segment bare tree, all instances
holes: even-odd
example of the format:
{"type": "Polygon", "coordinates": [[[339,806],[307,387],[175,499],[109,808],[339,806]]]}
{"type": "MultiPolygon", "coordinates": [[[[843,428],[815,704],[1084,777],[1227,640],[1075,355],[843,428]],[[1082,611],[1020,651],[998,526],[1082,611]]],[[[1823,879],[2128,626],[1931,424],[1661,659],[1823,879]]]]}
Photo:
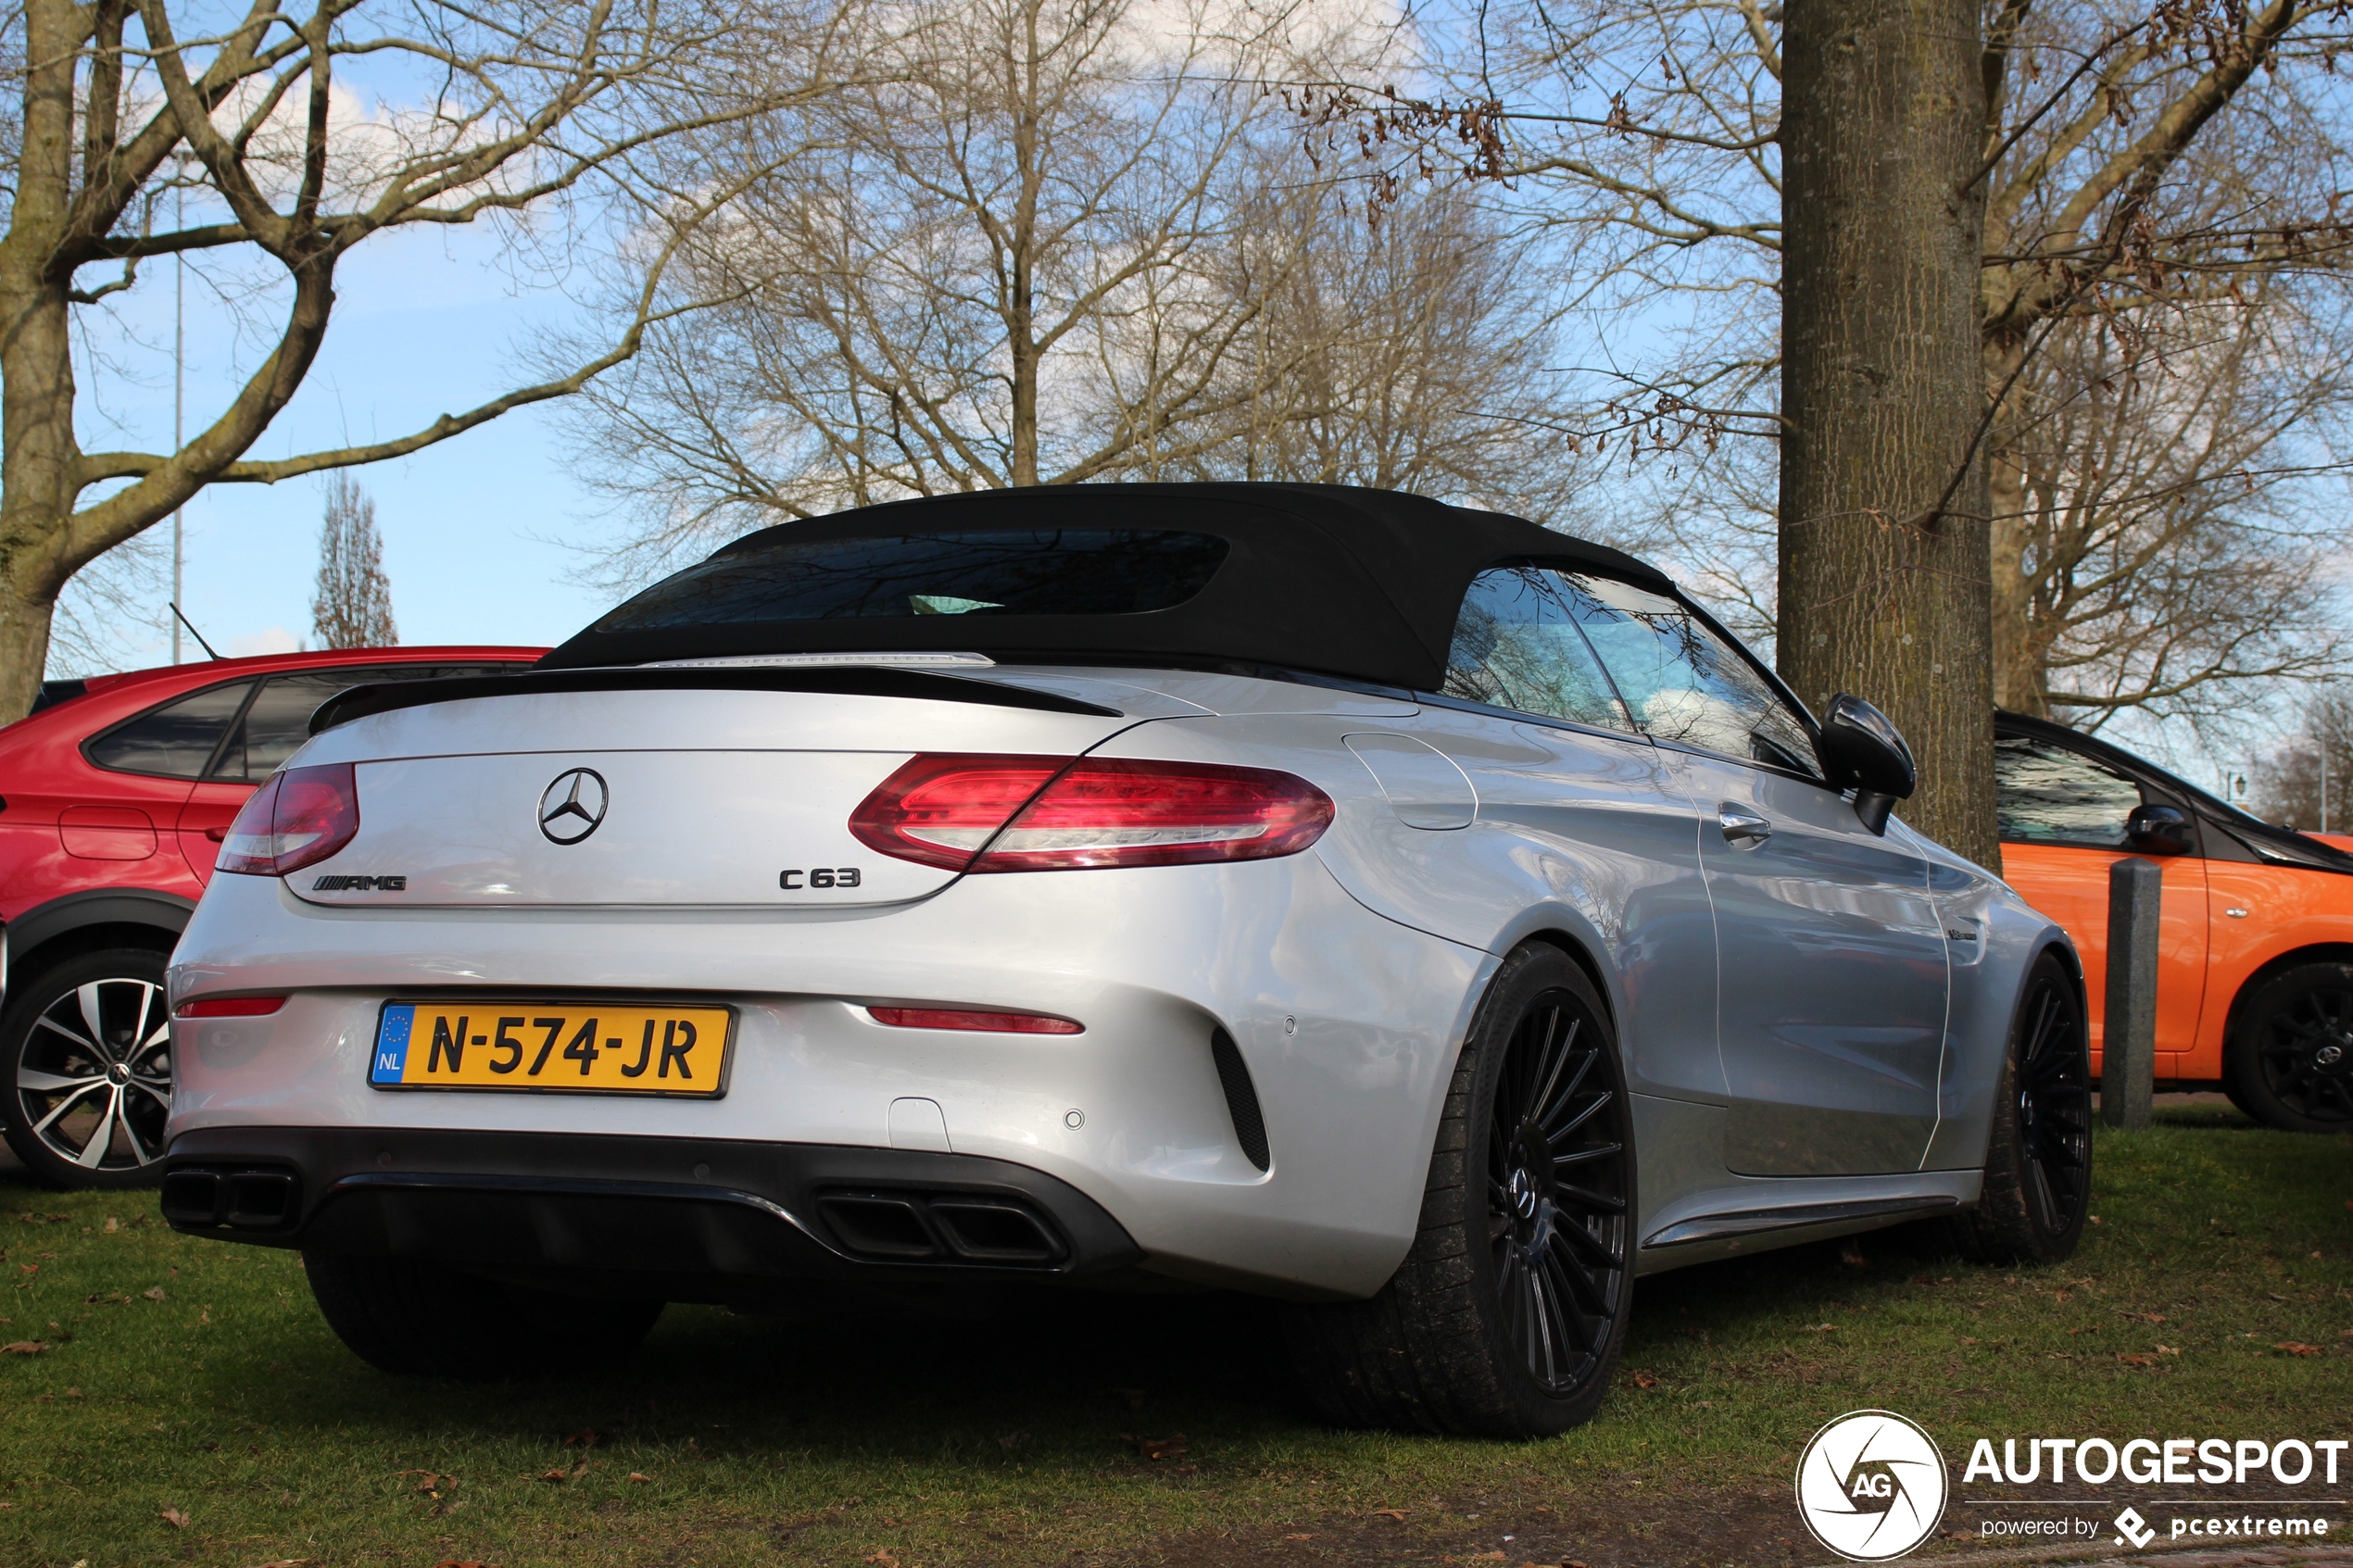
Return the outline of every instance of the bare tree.
{"type": "Polygon", "coordinates": [[[2353,801],[2347,793],[2353,788],[2353,694],[2339,684],[2318,688],[2305,705],[2300,730],[2254,766],[2255,809],[2267,820],[2303,829],[2343,834],[2353,829],[2353,801]]]}
{"type": "Polygon", "coordinates": [[[932,0],[887,57],[892,82],[831,100],[823,118],[829,152],[782,168],[681,252],[677,287],[731,300],[686,327],[654,330],[635,364],[593,387],[568,416],[584,461],[634,527],[606,566],[623,579],[744,528],[884,499],[947,491],[1132,477],[1333,478],[1494,496],[1558,498],[1530,438],[1549,373],[1542,276],[1516,264],[1525,251],[1459,193],[1423,193],[1368,232],[1362,208],[1299,151],[1293,128],[1253,81],[1302,46],[1340,47],[1286,9],[1143,7],[1133,0],[932,0]]]}
{"type": "Polygon", "coordinates": [[[2344,670],[2348,651],[2326,558],[2343,542],[2332,506],[2307,504],[2308,480],[2333,468],[2352,402],[2341,325],[2300,309],[2285,280],[2256,280],[2243,295],[2185,307],[2159,306],[2064,321],[2010,387],[2006,441],[1995,455],[1993,517],[1994,692],[2001,706],[2095,729],[2122,710],[2208,721],[2230,715],[2277,681],[2320,678],[2344,670]]]}
{"type": "Polygon", "coordinates": [[[1582,469],[1563,435],[1572,405],[1558,363],[1557,316],[1541,247],[1456,189],[1405,191],[1371,223],[1345,188],[1277,163],[1256,181],[1237,229],[1243,241],[1206,256],[1203,270],[1210,287],[1249,309],[1252,324],[1228,351],[1217,381],[1219,416],[1193,439],[1199,455],[1164,465],[1156,457],[1133,468],[1139,478],[1180,475],[1364,484],[1466,499],[1551,521],[1575,510],[1582,469]]]}
{"type": "Polygon", "coordinates": [[[7,412],[0,435],[0,712],[23,712],[42,677],[55,597],[80,567],[155,523],[211,483],[261,483],[411,453],[527,404],[566,395],[630,355],[659,311],[648,282],[615,339],[560,372],[393,440],[257,461],[245,456],[301,385],[330,325],[338,261],[371,236],[396,227],[505,221],[517,245],[585,244],[602,225],[623,237],[649,279],[697,221],[733,196],[729,182],[673,185],[661,154],[676,135],[762,116],[818,94],[833,71],[836,44],[822,15],[771,11],[757,24],[709,2],[512,0],[495,7],[322,0],[288,11],[260,0],[214,31],[209,14],[169,0],[28,0],[0,23],[0,51],[20,90],[6,136],[6,236],[0,239],[0,377],[7,412]],[[142,261],[178,254],[266,270],[275,280],[257,299],[283,313],[266,356],[179,451],[84,451],[76,432],[76,316],[136,285],[142,261]],[[408,100],[365,109],[334,72],[362,57],[371,82],[397,82],[408,100]],[[158,198],[184,188],[197,209],[184,228],[158,222],[175,208],[158,198]]]}
{"type": "Polygon", "coordinates": [[[372,498],[346,474],[337,472],[330,480],[321,534],[319,571],[311,606],[313,633],[322,648],[348,648],[396,646],[398,640],[388,577],[382,563],[382,546],[372,498]]]}

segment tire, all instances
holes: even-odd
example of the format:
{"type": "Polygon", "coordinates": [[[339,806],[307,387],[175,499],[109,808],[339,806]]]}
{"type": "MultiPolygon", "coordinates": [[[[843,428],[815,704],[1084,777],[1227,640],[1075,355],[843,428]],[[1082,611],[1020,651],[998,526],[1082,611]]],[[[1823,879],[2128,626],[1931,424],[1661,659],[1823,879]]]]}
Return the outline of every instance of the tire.
{"type": "Polygon", "coordinates": [[[625,1356],[640,1345],[664,1310],[663,1301],[577,1297],[499,1284],[409,1260],[304,1253],[304,1267],[313,1296],[329,1325],[356,1355],[386,1373],[476,1381],[588,1369],[625,1356]]]}
{"type": "Polygon", "coordinates": [[[34,1181],[54,1189],[152,1186],[161,1179],[164,1127],[170,1109],[172,1073],[164,975],[167,955],[149,948],[121,947],[81,955],[13,981],[0,1025],[0,1132],[34,1181]]]}
{"type": "Polygon", "coordinates": [[[2224,1056],[2225,1087],[2234,1104],[2256,1120],[2281,1130],[2320,1133],[2353,1132],[2353,964],[2319,963],[2299,966],[2271,979],[2246,999],[2224,1056]]]}
{"type": "Polygon", "coordinates": [[[1288,1308],[1285,1331],[1305,1390],[1322,1415],[1338,1424],[1518,1437],[1554,1435],[1590,1421],[1604,1394],[1622,1346],[1630,1300],[1635,1178],[1629,1108],[1609,1015],[1581,970],[1558,949],[1532,945],[1514,951],[1494,979],[1452,1079],[1431,1159],[1417,1234],[1401,1268],[1370,1300],[1288,1308]]]}
{"type": "Polygon", "coordinates": [[[1962,1250],[1981,1263],[2051,1263],[2073,1254],[2089,1211],[2092,1175],[2091,1097],[2087,1035],[2081,1002],[2071,979],[2056,956],[2045,952],[2031,968],[1998,1077],[1981,1198],[1976,1210],[1958,1220],[1962,1250]]]}

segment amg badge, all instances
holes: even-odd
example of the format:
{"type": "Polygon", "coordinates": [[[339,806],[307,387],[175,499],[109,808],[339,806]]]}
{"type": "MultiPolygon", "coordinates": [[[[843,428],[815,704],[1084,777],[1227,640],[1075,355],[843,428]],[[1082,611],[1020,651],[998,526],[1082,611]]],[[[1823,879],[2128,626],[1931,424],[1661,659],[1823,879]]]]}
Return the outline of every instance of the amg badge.
{"type": "Polygon", "coordinates": [[[408,880],[405,875],[362,875],[325,874],[315,878],[312,891],[404,891],[408,880]]]}

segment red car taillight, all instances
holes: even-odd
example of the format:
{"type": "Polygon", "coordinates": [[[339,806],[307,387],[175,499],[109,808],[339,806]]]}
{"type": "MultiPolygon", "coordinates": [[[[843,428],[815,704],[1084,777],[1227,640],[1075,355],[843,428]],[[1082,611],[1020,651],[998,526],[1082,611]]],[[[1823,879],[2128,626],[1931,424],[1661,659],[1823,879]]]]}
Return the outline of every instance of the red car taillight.
{"type": "Polygon", "coordinates": [[[282,876],[334,855],[354,838],[359,824],[354,768],[348,763],[292,769],[275,774],[245,802],[225,836],[216,870],[226,872],[282,876]]]}
{"type": "Polygon", "coordinates": [[[850,831],[870,847],[898,858],[970,873],[1164,865],[1272,858],[1300,852],[1314,844],[1333,819],[1330,797],[1304,779],[1272,770],[1166,761],[976,755],[925,755],[912,758],[875,790],[850,817],[850,831]]]}

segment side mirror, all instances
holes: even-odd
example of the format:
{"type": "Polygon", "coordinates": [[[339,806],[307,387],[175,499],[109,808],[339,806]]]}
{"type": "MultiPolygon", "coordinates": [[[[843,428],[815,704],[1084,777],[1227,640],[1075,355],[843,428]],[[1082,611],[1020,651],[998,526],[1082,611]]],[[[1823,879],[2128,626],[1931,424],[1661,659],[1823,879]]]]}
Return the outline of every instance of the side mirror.
{"type": "Polygon", "coordinates": [[[2130,848],[2152,855],[2173,856],[2193,853],[2196,847],[2195,827],[2187,814],[2179,808],[2163,804],[2145,804],[2135,808],[2127,817],[2125,833],[2130,848]]]}
{"type": "Polygon", "coordinates": [[[1894,801],[1910,797],[1917,786],[1917,763],[1898,728],[1876,706],[1843,692],[1832,698],[1817,740],[1817,753],[1833,787],[1856,789],[1855,809],[1861,821],[1874,834],[1883,834],[1894,801]]]}

